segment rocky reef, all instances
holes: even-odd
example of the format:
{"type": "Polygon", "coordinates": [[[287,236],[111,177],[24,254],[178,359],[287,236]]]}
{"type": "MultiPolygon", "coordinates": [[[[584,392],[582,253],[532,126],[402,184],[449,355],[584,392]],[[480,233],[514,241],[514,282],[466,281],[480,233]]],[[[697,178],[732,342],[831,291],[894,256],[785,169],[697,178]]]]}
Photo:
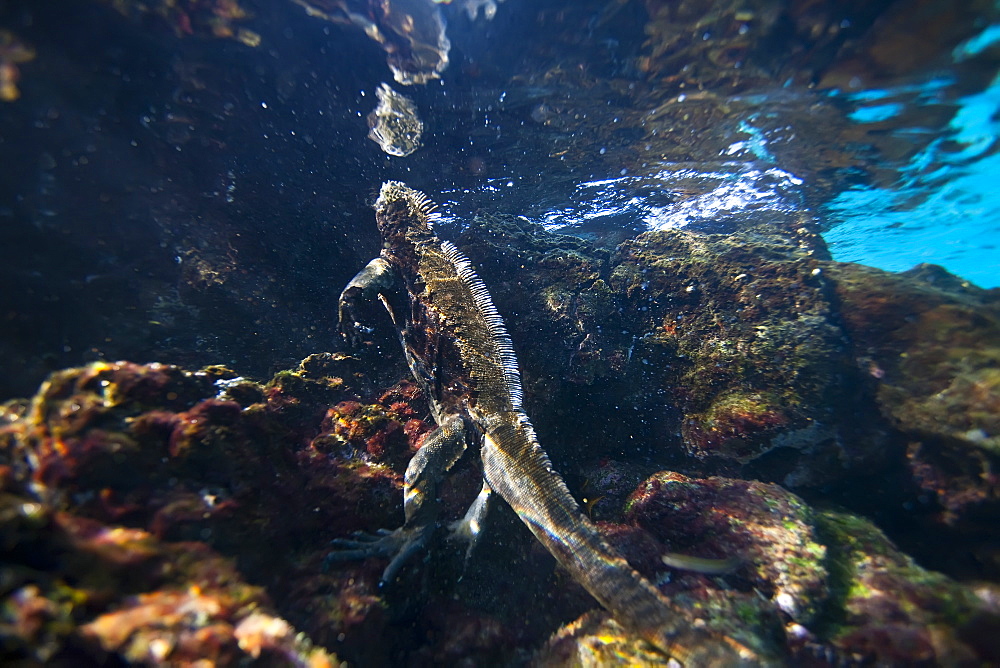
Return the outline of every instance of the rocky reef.
{"type": "MultiPolygon", "coordinates": [[[[665,472],[649,479],[636,491],[627,508],[631,526],[644,532],[644,542],[632,536],[624,545],[648,544],[651,533],[663,544],[681,546],[689,553],[738,555],[740,564],[729,574],[711,576],[681,571],[671,574],[662,587],[696,619],[760,651],[778,654],[791,665],[943,665],[988,663],[997,660],[997,644],[982,632],[1000,622],[993,588],[973,589],[916,565],[868,521],[839,511],[814,511],[792,494],[774,485],[722,478],[693,479],[665,472]]],[[[642,665],[657,661],[648,648],[632,639],[607,614],[595,611],[562,628],[539,653],[541,665],[642,665]]],[[[651,563],[636,547],[628,556],[636,563],[651,563]]]]}
{"type": "MultiPolygon", "coordinates": [[[[991,662],[1000,657],[992,639],[1000,624],[988,523],[996,519],[994,480],[975,473],[991,467],[995,389],[989,383],[996,323],[995,296],[928,266],[900,276],[828,261],[805,230],[754,241],[673,232],[644,235],[610,253],[494,219],[490,224],[518,253],[482,260],[500,278],[507,264],[534,258],[518,283],[522,304],[511,333],[543,332],[544,345],[524,346],[529,408],[557,444],[554,459],[606,536],[690,618],[766,655],[802,664],[991,662]],[[967,584],[922,567],[856,511],[828,507],[819,490],[849,489],[866,496],[866,464],[875,464],[906,493],[923,495],[922,530],[961,535],[982,561],[978,581],[967,584]],[[634,405],[621,415],[579,402],[598,386],[605,402],[634,405]],[[594,445],[567,455],[565,443],[589,429],[594,445]],[[617,452],[620,429],[630,430],[636,453],[617,452]],[[941,419],[911,417],[944,400],[941,419]],[[634,429],[628,418],[657,425],[655,430],[634,429]],[[867,424],[851,418],[864,409],[867,424]]],[[[625,664],[660,660],[598,609],[503,507],[492,515],[484,541],[467,560],[462,549],[440,539],[394,583],[378,586],[383,560],[329,563],[325,558],[333,538],[401,525],[401,472],[433,426],[419,389],[405,379],[389,386],[377,379],[400,369],[367,354],[318,354],[260,384],[219,365],[192,372],[170,365],[101,362],[53,373],[33,398],[5,403],[0,438],[3,662],[68,663],[116,661],[175,665],[195,661],[309,665],[533,661],[539,665],[625,664]]],[[[479,488],[476,462],[462,461],[441,490],[447,515],[458,516],[479,488]]],[[[472,255],[488,253],[498,234],[468,249],[472,255]]],[[[493,280],[501,310],[512,286],[493,280]]]]}

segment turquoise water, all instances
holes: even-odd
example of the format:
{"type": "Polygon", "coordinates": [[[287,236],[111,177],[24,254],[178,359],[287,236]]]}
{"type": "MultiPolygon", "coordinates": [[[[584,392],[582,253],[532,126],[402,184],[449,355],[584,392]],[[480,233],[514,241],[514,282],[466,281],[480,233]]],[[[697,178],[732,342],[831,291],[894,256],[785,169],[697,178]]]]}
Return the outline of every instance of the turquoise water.
{"type": "MultiPolygon", "coordinates": [[[[985,91],[958,97],[952,104],[953,112],[944,129],[915,126],[893,128],[893,132],[900,137],[936,134],[926,147],[898,166],[898,180],[883,187],[859,187],[841,193],[824,206],[829,228],[825,235],[836,260],[858,262],[898,272],[921,262],[938,264],[982,287],[1000,287],[1000,156],[997,152],[1000,129],[1000,77],[996,77],[985,91]]],[[[858,107],[850,116],[855,123],[873,126],[893,120],[915,107],[938,105],[957,83],[949,77],[935,77],[923,82],[895,88],[840,94],[858,107]]],[[[992,25],[954,50],[953,57],[958,64],[1000,43],[1000,25],[992,25]]]]}

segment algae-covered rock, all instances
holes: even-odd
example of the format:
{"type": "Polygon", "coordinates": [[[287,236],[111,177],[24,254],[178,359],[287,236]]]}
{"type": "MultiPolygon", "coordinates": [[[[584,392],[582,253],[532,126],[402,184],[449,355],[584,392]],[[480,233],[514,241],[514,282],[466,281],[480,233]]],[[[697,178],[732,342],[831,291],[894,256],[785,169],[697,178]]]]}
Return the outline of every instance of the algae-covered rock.
{"type": "Polygon", "coordinates": [[[626,323],[641,343],[633,354],[670,360],[670,372],[661,382],[672,385],[685,447],[692,455],[750,461],[783,444],[794,434],[809,434],[797,449],[829,447],[844,386],[844,353],[837,326],[830,320],[832,309],[812,246],[814,238],[803,228],[801,239],[780,237],[759,239],[669,231],[646,234],[619,247],[610,283],[625,299],[626,323]]]}
{"type": "Polygon", "coordinates": [[[548,422],[570,423],[563,430],[591,443],[590,456],[614,456],[617,439],[639,440],[672,466],[681,450],[714,463],[750,463],[778,450],[762,475],[798,486],[841,477],[847,468],[882,457],[878,436],[853,437],[854,422],[844,419],[859,408],[854,393],[854,366],[845,345],[820,261],[828,256],[820,238],[808,226],[791,219],[771,226],[750,224],[739,234],[708,234],[676,230],[647,233],[620,245],[613,254],[579,239],[547,233],[534,224],[508,216],[479,217],[458,240],[484,273],[499,309],[506,315],[525,376],[529,407],[544,433],[548,422]]]}
{"type": "Polygon", "coordinates": [[[404,462],[427,426],[417,416],[426,410],[420,395],[405,386],[387,391],[384,404],[363,403],[348,384],[364,386],[351,357],[315,355],[262,386],[219,366],[192,372],[168,365],[102,362],[54,373],[32,400],[5,404],[0,432],[0,542],[4,550],[3,661],[98,661],[109,654],[136,663],[179,663],[202,660],[225,664],[254,659],[285,665],[326,665],[333,659],[299,632],[306,631],[326,642],[348,629],[360,634],[339,645],[354,656],[367,656],[365,634],[379,633],[386,623],[376,588],[377,564],[351,566],[333,575],[322,571],[328,540],[335,535],[398,524],[402,475],[384,462],[404,462]]]}
{"type": "Polygon", "coordinates": [[[897,428],[915,435],[949,441],[954,445],[1000,457],[1000,295],[997,290],[985,291],[932,265],[923,265],[911,271],[895,274],[859,265],[837,264],[829,268],[842,304],[841,311],[860,364],[875,384],[878,406],[897,428]]]}
{"type": "MultiPolygon", "coordinates": [[[[753,651],[761,660],[779,662],[794,649],[790,630],[812,624],[827,596],[826,548],[817,540],[812,511],[801,499],[775,485],[716,477],[701,479],[661,471],[640,484],[625,505],[624,526],[602,525],[610,542],[618,546],[633,565],[658,584],[671,601],[685,628],[711,628],[721,638],[728,638],[753,651]]],[[[538,657],[542,665],[639,665],[659,660],[605,613],[592,613],[565,627],[552,637],[538,657]]]]}
{"type": "Polygon", "coordinates": [[[825,609],[821,632],[826,641],[841,655],[859,657],[879,665],[976,665],[997,659],[997,647],[991,636],[1000,631],[1000,615],[969,588],[939,573],[925,570],[900,551],[868,520],[843,513],[828,511],[816,514],[816,525],[821,538],[828,545],[831,597],[825,609]]]}
{"type": "Polygon", "coordinates": [[[813,512],[800,498],[776,485],[716,477],[697,479],[662,471],[640,485],[626,504],[626,519],[637,524],[657,537],[670,551],[690,556],[735,560],[734,574],[749,583],[789,619],[804,625],[811,624],[827,594],[826,550],[815,534],[813,512]]]}
{"type": "MultiPolygon", "coordinates": [[[[994,473],[1000,465],[1000,290],[983,290],[933,265],[922,265],[908,272],[895,274],[857,265],[839,264],[828,267],[841,303],[841,316],[852,344],[854,357],[881,414],[905,437],[907,462],[913,481],[940,506],[936,522],[968,532],[991,531],[1000,510],[1000,481],[994,473]]],[[[980,557],[997,567],[997,552],[989,550],[980,557]]]]}
{"type": "Polygon", "coordinates": [[[152,21],[160,21],[180,38],[193,35],[225,39],[235,39],[247,46],[254,47],[259,45],[261,38],[258,34],[240,25],[253,16],[235,0],[212,0],[204,3],[181,0],[177,2],[170,0],[155,0],[151,2],[140,2],[133,0],[116,0],[108,3],[122,14],[139,20],[152,21]]]}
{"type": "Polygon", "coordinates": [[[338,665],[336,657],[313,645],[273,611],[273,606],[262,588],[248,584],[232,563],[202,543],[162,542],[146,531],[57,512],[26,497],[6,494],[0,500],[0,538],[6,555],[0,573],[5,586],[3,607],[0,616],[0,658],[4,663],[82,665],[105,661],[108,656],[146,665],[175,665],[203,661],[230,663],[258,659],[268,663],[319,667],[338,665]]]}
{"type": "Polygon", "coordinates": [[[587,668],[600,666],[653,665],[665,662],[665,658],[644,641],[631,635],[615,621],[604,614],[595,612],[585,615],[576,621],[561,628],[536,655],[534,663],[547,668],[587,668]]]}
{"type": "MultiPolygon", "coordinates": [[[[971,587],[924,568],[896,548],[870,520],[839,511],[817,511],[778,485],[716,477],[699,479],[662,471],[642,483],[627,503],[625,518],[633,524],[631,532],[605,524],[607,534],[637,568],[656,580],[687,624],[712,628],[771,659],[793,665],[976,665],[995,660],[998,647],[992,638],[1000,629],[1000,609],[989,589],[971,587]],[[736,564],[720,573],[720,557],[736,557],[736,564]],[[656,555],[672,566],[666,574],[656,555]]],[[[594,611],[561,628],[537,655],[538,664],[550,666],[640,665],[664,661],[603,612],[594,611]]]]}

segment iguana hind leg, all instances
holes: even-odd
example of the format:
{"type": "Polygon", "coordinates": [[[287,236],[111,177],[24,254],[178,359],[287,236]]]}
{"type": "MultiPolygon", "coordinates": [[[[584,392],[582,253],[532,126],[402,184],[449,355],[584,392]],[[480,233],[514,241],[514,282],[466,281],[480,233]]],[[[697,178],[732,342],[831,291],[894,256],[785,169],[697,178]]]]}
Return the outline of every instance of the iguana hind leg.
{"type": "Polygon", "coordinates": [[[335,549],[326,556],[324,563],[327,567],[336,562],[379,557],[390,557],[390,562],[380,578],[383,584],[394,580],[400,569],[412,556],[424,548],[437,523],[439,508],[436,489],[446,474],[466,450],[466,430],[464,420],[456,414],[444,419],[437,429],[426,438],[424,444],[408,463],[404,479],[404,525],[396,530],[380,530],[373,534],[356,533],[350,538],[337,538],[330,543],[335,549]]]}
{"type": "Polygon", "coordinates": [[[470,506],[462,519],[449,524],[450,539],[467,543],[466,554],[466,560],[470,557],[482,531],[483,524],[489,508],[489,502],[492,496],[492,490],[485,478],[480,492],[470,506]]]}

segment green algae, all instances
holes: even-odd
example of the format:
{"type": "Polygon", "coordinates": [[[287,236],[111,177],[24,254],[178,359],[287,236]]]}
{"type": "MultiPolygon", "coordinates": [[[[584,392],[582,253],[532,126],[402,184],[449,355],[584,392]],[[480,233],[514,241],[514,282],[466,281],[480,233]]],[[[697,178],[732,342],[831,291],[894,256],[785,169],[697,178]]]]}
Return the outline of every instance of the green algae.
{"type": "Polygon", "coordinates": [[[864,518],[837,511],[823,511],[816,514],[817,529],[828,550],[827,568],[830,574],[830,598],[825,605],[818,630],[824,636],[834,640],[846,638],[857,629],[888,624],[907,625],[920,632],[938,624],[957,629],[981,611],[981,604],[971,590],[944,575],[922,568],[910,557],[899,551],[874,524],[864,518]]]}
{"type": "MultiPolygon", "coordinates": [[[[798,242],[776,228],[769,237],[747,235],[734,238],[672,230],[644,234],[621,245],[613,259],[610,283],[638,317],[629,318],[626,324],[642,332],[646,348],[660,346],[666,351],[659,363],[673,368],[669,380],[681,414],[680,427],[686,451],[700,458],[711,457],[747,462],[785,444],[776,437],[802,431],[817,422],[830,422],[843,387],[844,357],[823,277],[813,256],[798,253],[798,242]]],[[[817,443],[829,437],[816,433],[817,443]]]]}

